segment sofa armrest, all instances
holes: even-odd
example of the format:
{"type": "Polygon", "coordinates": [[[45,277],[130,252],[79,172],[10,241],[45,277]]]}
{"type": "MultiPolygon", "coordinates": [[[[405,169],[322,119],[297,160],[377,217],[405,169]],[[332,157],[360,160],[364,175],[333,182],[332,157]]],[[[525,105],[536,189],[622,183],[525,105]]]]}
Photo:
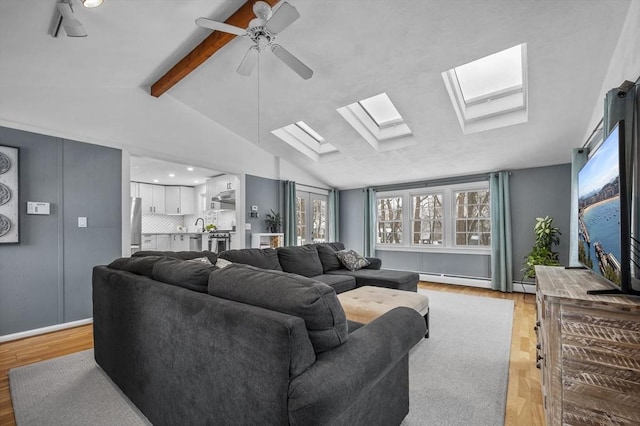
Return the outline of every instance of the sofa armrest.
{"type": "Polygon", "coordinates": [[[380,270],[381,268],[381,264],[382,262],[380,258],[370,257],[366,257],[366,258],[370,263],[369,265],[363,268],[364,269],[369,269],[380,270]]]}
{"type": "Polygon", "coordinates": [[[400,307],[392,310],[350,334],[348,340],[343,344],[329,351],[317,355],[315,363],[291,382],[289,389],[289,420],[292,425],[300,424],[311,425],[331,424],[333,418],[337,417],[358,401],[360,397],[375,386],[377,382],[408,355],[410,349],[424,337],[426,330],[424,318],[414,310],[406,307],[400,307]]]}

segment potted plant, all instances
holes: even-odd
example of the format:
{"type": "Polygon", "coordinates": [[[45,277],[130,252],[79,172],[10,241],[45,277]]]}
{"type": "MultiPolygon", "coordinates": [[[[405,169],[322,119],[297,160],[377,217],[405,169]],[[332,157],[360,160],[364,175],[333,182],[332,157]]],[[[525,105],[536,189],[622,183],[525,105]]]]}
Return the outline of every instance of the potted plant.
{"type": "Polygon", "coordinates": [[[535,265],[557,266],[561,264],[558,261],[558,253],[553,251],[553,246],[558,246],[560,232],[558,228],[553,226],[551,217],[545,216],[544,218],[540,217],[536,217],[536,222],[534,227],[535,239],[535,243],[530,252],[525,258],[525,267],[523,270],[525,278],[535,278],[535,265]]]}
{"type": "Polygon", "coordinates": [[[266,217],[265,222],[268,230],[272,233],[279,233],[281,228],[281,218],[280,213],[276,213],[272,210],[270,210],[270,214],[267,214],[266,217]]]}

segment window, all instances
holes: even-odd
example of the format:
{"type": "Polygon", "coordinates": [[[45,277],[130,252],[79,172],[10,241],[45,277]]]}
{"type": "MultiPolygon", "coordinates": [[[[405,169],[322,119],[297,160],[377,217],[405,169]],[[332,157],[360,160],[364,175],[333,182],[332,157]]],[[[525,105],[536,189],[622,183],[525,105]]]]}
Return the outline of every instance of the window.
{"type": "Polygon", "coordinates": [[[377,198],[377,249],[383,249],[457,251],[461,250],[486,253],[491,243],[490,196],[487,181],[467,184],[446,186],[425,190],[408,190],[390,193],[379,192],[377,198]],[[403,240],[403,230],[407,230],[408,237],[403,240]],[[403,205],[411,207],[403,210],[403,205]]]}
{"type": "Polygon", "coordinates": [[[412,219],[413,239],[413,244],[424,245],[443,245],[443,194],[422,194],[422,195],[412,195],[412,205],[413,215],[412,219]]]}
{"type": "Polygon", "coordinates": [[[327,241],[327,213],[328,197],[325,195],[301,191],[296,191],[297,238],[297,245],[303,245],[309,243],[321,243],[327,241]]]}
{"type": "Polygon", "coordinates": [[[402,243],[402,197],[386,197],[377,199],[377,242],[384,244],[397,244],[402,243]]]}
{"type": "Polygon", "coordinates": [[[489,190],[476,190],[474,191],[461,191],[455,192],[455,245],[460,246],[490,246],[491,241],[490,226],[490,215],[489,190]]]}

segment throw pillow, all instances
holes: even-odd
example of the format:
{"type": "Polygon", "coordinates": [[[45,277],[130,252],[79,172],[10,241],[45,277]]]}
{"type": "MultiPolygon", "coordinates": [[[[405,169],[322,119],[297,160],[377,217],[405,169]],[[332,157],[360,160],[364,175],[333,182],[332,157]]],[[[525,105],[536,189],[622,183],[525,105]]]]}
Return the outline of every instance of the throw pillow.
{"type": "Polygon", "coordinates": [[[234,264],[226,259],[218,258],[216,262],[215,266],[219,268],[223,268],[232,264],[234,264]]]}
{"type": "Polygon", "coordinates": [[[351,271],[355,271],[367,266],[371,263],[368,260],[353,250],[342,250],[334,252],[341,262],[345,267],[351,271]]]}

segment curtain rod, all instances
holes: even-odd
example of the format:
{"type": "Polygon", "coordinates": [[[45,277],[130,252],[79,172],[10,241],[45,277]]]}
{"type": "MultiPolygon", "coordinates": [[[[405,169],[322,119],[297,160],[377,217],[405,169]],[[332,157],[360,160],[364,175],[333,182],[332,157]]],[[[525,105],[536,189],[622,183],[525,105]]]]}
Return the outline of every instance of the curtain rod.
{"type": "Polygon", "coordinates": [[[465,176],[439,179],[427,181],[421,181],[405,183],[376,186],[372,187],[376,191],[388,191],[406,189],[412,189],[426,187],[430,187],[448,185],[463,183],[475,182],[489,179],[490,173],[484,173],[480,174],[470,175],[465,176]]]}

